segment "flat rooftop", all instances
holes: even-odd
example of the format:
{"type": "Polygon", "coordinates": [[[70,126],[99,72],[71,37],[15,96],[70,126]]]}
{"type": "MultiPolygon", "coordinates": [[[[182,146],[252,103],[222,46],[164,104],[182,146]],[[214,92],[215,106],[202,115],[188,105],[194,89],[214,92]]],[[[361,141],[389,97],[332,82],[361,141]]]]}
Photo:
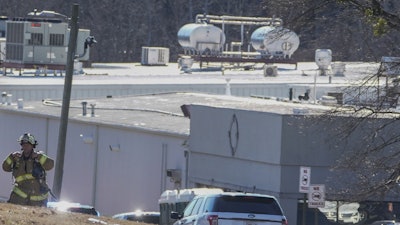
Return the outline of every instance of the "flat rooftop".
{"type": "MultiPolygon", "coordinates": [[[[121,96],[144,95],[169,92],[190,92],[214,94],[225,94],[229,92],[235,96],[257,96],[287,98],[291,89],[295,99],[308,91],[312,91],[310,97],[316,100],[327,94],[340,92],[343,87],[354,85],[367,75],[376,74],[379,67],[379,63],[344,62],[345,70],[340,77],[328,70],[326,76],[320,76],[317,64],[313,62],[300,62],[297,66],[290,64],[275,64],[277,71],[277,76],[264,76],[263,65],[253,65],[252,69],[236,68],[221,70],[221,64],[214,64],[206,68],[199,68],[199,64],[195,63],[190,74],[182,72],[177,63],[169,63],[164,66],[146,66],[139,63],[94,63],[91,68],[83,68],[82,73],[73,76],[71,99],[114,97],[121,96]]],[[[15,69],[12,74],[0,76],[0,92],[10,94],[13,101],[20,99],[27,101],[36,101],[44,99],[62,99],[65,74],[61,76],[47,71],[46,75],[40,70],[41,74],[37,75],[35,70],[24,70],[22,76],[15,69]]]]}
{"type": "MultiPolygon", "coordinates": [[[[200,69],[198,65],[194,64],[191,73],[185,73],[179,68],[177,63],[169,63],[165,66],[144,66],[139,63],[94,63],[91,68],[83,68],[83,73],[73,76],[73,84],[77,85],[122,84],[201,84],[226,83],[226,79],[229,79],[231,84],[252,84],[256,83],[261,84],[312,84],[316,82],[319,84],[329,84],[330,79],[332,84],[346,84],[372,73],[376,73],[379,63],[345,62],[345,69],[344,76],[333,76],[330,71],[326,74],[331,74],[331,79],[327,76],[318,76],[318,66],[313,62],[300,62],[296,69],[295,65],[287,64],[276,64],[278,76],[264,76],[262,65],[255,65],[253,69],[245,70],[242,68],[230,69],[226,69],[222,72],[219,64],[212,67],[200,69]]],[[[21,76],[18,71],[13,69],[12,74],[0,76],[0,85],[31,85],[36,84],[59,85],[63,84],[63,78],[58,71],[48,71],[45,77],[44,70],[39,70],[40,74],[36,77],[36,71],[32,70],[23,70],[21,76]],[[54,72],[57,72],[55,77],[54,72]]]]}
{"type": "MultiPolygon", "coordinates": [[[[261,67],[253,70],[235,69],[227,69],[222,72],[218,66],[201,69],[195,63],[191,73],[185,73],[180,70],[177,63],[170,63],[165,66],[143,66],[138,63],[94,63],[91,68],[83,68],[83,74],[73,76],[72,94],[77,93],[77,87],[94,94],[89,96],[84,94],[72,96],[69,115],[70,120],[78,120],[90,123],[99,123],[107,125],[127,127],[178,135],[189,135],[190,119],[184,116],[180,106],[194,104],[237,109],[266,112],[285,115],[308,113],[323,110],[325,106],[296,101],[288,102],[278,98],[274,99],[256,98],[249,97],[249,93],[260,87],[272,90],[279,94],[287,96],[287,85],[311,87],[315,86],[319,89],[348,86],[368,75],[375,74],[380,64],[374,63],[346,62],[343,76],[334,76],[328,70],[328,76],[320,76],[317,65],[313,62],[298,63],[297,69],[294,65],[277,64],[278,76],[265,76],[261,67]],[[120,95],[108,95],[108,90],[120,90],[125,88],[133,90],[146,89],[148,93],[120,95]],[[236,91],[239,95],[225,95],[228,84],[233,88],[241,86],[236,91]],[[218,85],[221,94],[211,94],[207,91],[214,85],[218,85]],[[87,115],[83,116],[82,102],[87,102],[87,115]],[[94,116],[91,116],[91,105],[95,105],[94,116]],[[192,91],[197,87],[202,87],[197,89],[197,94],[192,91]]],[[[0,110],[10,110],[20,113],[30,113],[59,118],[61,114],[61,99],[64,82],[64,76],[44,75],[36,75],[35,71],[26,70],[21,77],[16,70],[12,75],[0,76],[0,92],[6,90],[17,95],[10,105],[0,103],[0,110]],[[23,98],[23,108],[18,110],[16,98],[23,98]]]]}
{"type": "MultiPolygon", "coordinates": [[[[171,135],[189,135],[190,129],[190,119],[185,117],[181,109],[181,105],[202,105],[221,108],[229,108],[273,113],[274,114],[291,115],[305,112],[307,113],[318,112],[328,108],[325,106],[307,103],[295,102],[284,102],[279,100],[263,99],[247,97],[239,97],[223,95],[213,95],[197,93],[166,93],[160,94],[135,96],[73,100],[70,101],[69,121],[74,120],[111,126],[135,128],[150,132],[160,132],[167,133],[171,135]],[[83,115],[83,111],[82,102],[87,102],[86,116],[83,115]],[[94,115],[92,115],[91,105],[94,105],[94,115]]],[[[48,100],[36,101],[23,102],[23,108],[18,108],[18,104],[0,104],[0,110],[12,111],[12,113],[24,113],[48,117],[59,118],[61,114],[61,109],[62,101],[48,100]]]]}

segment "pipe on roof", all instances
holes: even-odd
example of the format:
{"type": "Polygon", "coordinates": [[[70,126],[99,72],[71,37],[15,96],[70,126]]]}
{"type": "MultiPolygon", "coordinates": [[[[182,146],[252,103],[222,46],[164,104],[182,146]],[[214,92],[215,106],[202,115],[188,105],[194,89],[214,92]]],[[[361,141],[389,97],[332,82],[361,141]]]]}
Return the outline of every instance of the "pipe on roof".
{"type": "Polygon", "coordinates": [[[211,15],[198,14],[196,17],[195,22],[197,23],[201,23],[205,21],[205,22],[217,24],[226,24],[241,25],[243,24],[248,25],[267,25],[282,26],[283,22],[282,19],[278,18],[262,17],[251,17],[231,16],[223,15],[221,16],[211,15]]]}

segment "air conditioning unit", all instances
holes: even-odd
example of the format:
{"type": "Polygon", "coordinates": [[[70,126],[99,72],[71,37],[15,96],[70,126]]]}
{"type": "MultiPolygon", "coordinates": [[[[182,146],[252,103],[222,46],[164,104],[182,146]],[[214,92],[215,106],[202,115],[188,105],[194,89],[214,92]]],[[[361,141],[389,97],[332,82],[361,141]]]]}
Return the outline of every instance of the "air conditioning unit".
{"type": "Polygon", "coordinates": [[[5,56],[6,52],[5,53],[6,47],[6,39],[4,38],[0,38],[0,62],[1,62],[5,60],[5,56]]]}
{"type": "Polygon", "coordinates": [[[395,77],[399,75],[400,75],[400,57],[385,57],[385,56],[381,58],[381,65],[380,69],[381,75],[383,75],[391,77],[395,77]]]}
{"type": "Polygon", "coordinates": [[[154,47],[142,47],[142,53],[141,64],[144,65],[166,65],[169,61],[169,50],[168,48],[154,47]]]}
{"type": "Polygon", "coordinates": [[[265,77],[270,76],[277,76],[278,74],[277,66],[267,65],[265,65],[264,68],[264,75],[265,77]]]}

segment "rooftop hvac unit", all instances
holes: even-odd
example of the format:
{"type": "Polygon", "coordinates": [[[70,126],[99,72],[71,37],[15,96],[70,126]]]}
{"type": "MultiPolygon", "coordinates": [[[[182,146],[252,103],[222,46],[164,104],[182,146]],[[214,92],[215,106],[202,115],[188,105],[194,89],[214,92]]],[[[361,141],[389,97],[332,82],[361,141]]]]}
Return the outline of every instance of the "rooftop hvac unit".
{"type": "Polygon", "coordinates": [[[399,75],[400,75],[400,57],[387,57],[383,56],[381,59],[381,64],[380,71],[384,76],[395,77],[399,75]]]}
{"type": "MultiPolygon", "coordinates": [[[[67,62],[68,45],[69,41],[70,31],[68,24],[63,22],[55,23],[37,20],[24,20],[22,21],[7,21],[6,46],[7,53],[4,61],[9,64],[22,64],[36,66],[65,66],[67,62]]],[[[84,42],[87,37],[90,36],[90,30],[83,29],[79,29],[78,33],[76,54],[80,54],[84,52],[84,42]]],[[[84,55],[86,56],[78,59],[81,60],[89,60],[89,54],[84,55]]]]}
{"type": "Polygon", "coordinates": [[[141,64],[144,65],[166,65],[169,61],[169,50],[168,48],[154,47],[142,47],[142,55],[141,64]]]}
{"type": "Polygon", "coordinates": [[[6,52],[5,53],[6,47],[6,39],[4,38],[0,38],[0,63],[5,60],[5,56],[6,52]]]}
{"type": "Polygon", "coordinates": [[[0,17],[0,38],[1,38],[5,37],[6,27],[6,22],[8,19],[7,17],[1,16],[0,17]]]}
{"type": "Polygon", "coordinates": [[[278,75],[277,66],[267,65],[265,65],[264,68],[264,75],[265,77],[270,76],[276,76],[278,75]]]}

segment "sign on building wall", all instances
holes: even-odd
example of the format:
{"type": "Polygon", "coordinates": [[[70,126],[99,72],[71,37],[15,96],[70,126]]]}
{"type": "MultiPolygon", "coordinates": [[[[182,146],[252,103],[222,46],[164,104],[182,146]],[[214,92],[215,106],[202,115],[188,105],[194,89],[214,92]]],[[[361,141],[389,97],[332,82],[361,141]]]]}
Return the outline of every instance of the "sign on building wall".
{"type": "Polygon", "coordinates": [[[321,184],[316,184],[318,185],[310,185],[309,189],[308,198],[308,207],[311,208],[324,208],[325,206],[325,185],[321,184]]]}
{"type": "Polygon", "coordinates": [[[309,167],[300,167],[299,187],[299,192],[303,193],[307,193],[309,192],[309,188],[311,180],[311,168],[309,167]]]}

